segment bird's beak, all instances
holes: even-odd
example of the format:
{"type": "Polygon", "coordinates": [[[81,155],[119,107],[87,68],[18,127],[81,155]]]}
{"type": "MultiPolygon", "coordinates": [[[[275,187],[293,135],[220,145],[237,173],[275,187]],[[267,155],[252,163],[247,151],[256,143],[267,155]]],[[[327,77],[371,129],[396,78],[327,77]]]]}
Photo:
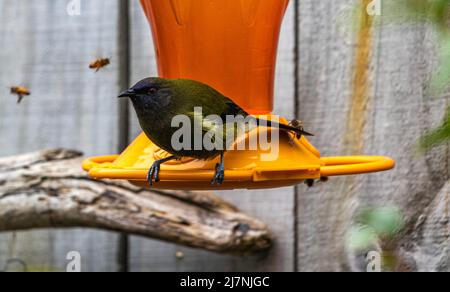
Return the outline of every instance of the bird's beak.
{"type": "Polygon", "coordinates": [[[132,97],[136,96],[136,92],[132,89],[129,89],[121,93],[118,97],[121,98],[128,97],[132,97]]]}

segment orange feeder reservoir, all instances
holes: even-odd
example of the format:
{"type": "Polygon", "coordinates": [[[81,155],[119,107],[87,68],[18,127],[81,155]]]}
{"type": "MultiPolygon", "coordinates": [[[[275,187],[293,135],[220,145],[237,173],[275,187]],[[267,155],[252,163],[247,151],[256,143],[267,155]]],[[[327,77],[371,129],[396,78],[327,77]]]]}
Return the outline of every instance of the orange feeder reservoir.
{"type": "MultiPolygon", "coordinates": [[[[274,80],[278,41],[281,25],[289,0],[140,0],[152,28],[160,76],[167,78],[188,78],[208,84],[232,99],[253,115],[271,115],[273,108],[274,80]]],[[[321,158],[320,153],[303,137],[299,140],[284,131],[278,131],[279,143],[274,143],[273,147],[267,150],[258,143],[256,150],[237,150],[225,152],[225,183],[220,186],[211,186],[218,160],[202,161],[187,158],[181,161],[170,162],[162,165],[160,176],[161,181],[155,184],[154,188],[166,189],[209,190],[275,188],[294,185],[306,180],[312,180],[331,176],[350,175],[382,171],[392,169],[396,163],[390,158],[369,156],[321,158]],[[275,152],[276,159],[270,159],[275,152]]],[[[145,134],[141,134],[121,155],[92,158],[84,162],[83,167],[91,177],[98,179],[124,179],[140,186],[150,187],[146,180],[148,171],[155,161],[165,158],[168,154],[152,143],[145,134]]],[[[259,141],[258,137],[264,135],[270,137],[278,130],[263,127],[259,127],[240,139],[251,141],[259,141]]]]}

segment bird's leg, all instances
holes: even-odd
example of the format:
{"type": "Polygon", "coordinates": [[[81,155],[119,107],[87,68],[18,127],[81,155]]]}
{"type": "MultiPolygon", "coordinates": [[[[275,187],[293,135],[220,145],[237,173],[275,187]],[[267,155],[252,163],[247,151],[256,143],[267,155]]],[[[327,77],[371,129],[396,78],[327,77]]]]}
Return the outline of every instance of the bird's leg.
{"type": "Polygon", "coordinates": [[[214,178],[211,183],[213,185],[217,184],[218,186],[222,185],[225,179],[225,172],[224,157],[224,153],[221,154],[221,159],[220,164],[217,164],[216,167],[215,174],[214,178]]]}
{"type": "Polygon", "coordinates": [[[177,159],[178,158],[174,156],[170,156],[170,157],[165,158],[154,162],[154,163],[150,169],[149,170],[147,179],[151,187],[152,185],[153,187],[153,179],[154,177],[154,182],[159,182],[160,180],[159,176],[160,172],[160,169],[161,165],[169,161],[177,159]]]}

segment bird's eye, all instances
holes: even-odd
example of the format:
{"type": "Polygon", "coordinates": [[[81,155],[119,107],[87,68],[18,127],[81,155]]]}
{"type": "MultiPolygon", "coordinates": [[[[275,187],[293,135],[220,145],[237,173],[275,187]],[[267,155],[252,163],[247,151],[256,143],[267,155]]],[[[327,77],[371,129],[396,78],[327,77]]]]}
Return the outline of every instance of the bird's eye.
{"type": "Polygon", "coordinates": [[[149,89],[149,93],[152,94],[158,93],[157,92],[158,90],[154,87],[153,87],[149,89]]]}

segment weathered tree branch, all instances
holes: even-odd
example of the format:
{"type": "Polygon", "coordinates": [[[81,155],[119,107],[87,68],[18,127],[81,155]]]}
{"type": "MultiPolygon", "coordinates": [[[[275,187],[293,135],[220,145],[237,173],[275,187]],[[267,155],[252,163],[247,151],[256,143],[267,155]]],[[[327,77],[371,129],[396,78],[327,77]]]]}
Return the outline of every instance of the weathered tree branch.
{"type": "Polygon", "coordinates": [[[82,153],[68,150],[51,150],[0,159],[0,231],[24,230],[38,228],[83,227],[98,228],[145,236],[212,251],[240,255],[253,254],[270,249],[272,237],[265,224],[238,211],[235,207],[212,194],[177,191],[150,191],[136,187],[124,181],[92,181],[80,168],[82,153]]]}

